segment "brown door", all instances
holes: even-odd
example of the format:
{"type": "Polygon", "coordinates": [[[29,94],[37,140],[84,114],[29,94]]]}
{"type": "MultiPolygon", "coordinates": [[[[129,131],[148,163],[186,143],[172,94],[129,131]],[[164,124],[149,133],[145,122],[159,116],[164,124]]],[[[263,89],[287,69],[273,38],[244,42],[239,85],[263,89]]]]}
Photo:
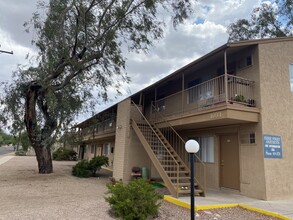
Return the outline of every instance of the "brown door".
{"type": "Polygon", "coordinates": [[[238,138],[237,134],[230,134],[228,135],[224,135],[220,136],[220,181],[221,187],[229,188],[239,190],[240,188],[240,176],[239,155],[239,149],[238,138]]]}

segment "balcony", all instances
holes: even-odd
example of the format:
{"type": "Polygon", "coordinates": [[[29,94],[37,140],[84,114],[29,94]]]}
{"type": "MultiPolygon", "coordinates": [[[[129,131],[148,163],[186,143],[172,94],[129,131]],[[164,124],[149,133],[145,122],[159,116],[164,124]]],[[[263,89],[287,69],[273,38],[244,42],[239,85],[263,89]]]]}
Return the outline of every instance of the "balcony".
{"type": "Polygon", "coordinates": [[[87,141],[97,139],[101,139],[109,137],[115,135],[116,127],[116,118],[110,118],[98,123],[96,123],[88,127],[84,128],[80,131],[80,135],[81,135],[83,141],[87,141]]]}
{"type": "MultiPolygon", "coordinates": [[[[174,126],[191,122],[205,123],[211,121],[222,121],[219,125],[224,124],[231,124],[243,121],[258,122],[258,110],[256,107],[256,103],[253,90],[254,86],[254,82],[250,80],[232,75],[227,75],[227,78],[223,75],[197,85],[163,98],[154,102],[151,114],[151,120],[159,121],[159,115],[163,116],[171,122],[174,121],[174,126]],[[185,122],[181,121],[185,119],[185,122]]],[[[218,125],[213,123],[210,125],[218,125]]]]}

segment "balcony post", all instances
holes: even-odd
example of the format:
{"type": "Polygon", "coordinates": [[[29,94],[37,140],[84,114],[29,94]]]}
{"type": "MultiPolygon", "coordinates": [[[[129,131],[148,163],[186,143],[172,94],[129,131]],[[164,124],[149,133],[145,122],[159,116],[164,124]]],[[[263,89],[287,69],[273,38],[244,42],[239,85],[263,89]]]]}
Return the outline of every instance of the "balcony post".
{"type": "Polygon", "coordinates": [[[227,68],[227,52],[225,48],[224,55],[224,78],[225,94],[225,101],[227,105],[228,103],[228,83],[227,68]]]}

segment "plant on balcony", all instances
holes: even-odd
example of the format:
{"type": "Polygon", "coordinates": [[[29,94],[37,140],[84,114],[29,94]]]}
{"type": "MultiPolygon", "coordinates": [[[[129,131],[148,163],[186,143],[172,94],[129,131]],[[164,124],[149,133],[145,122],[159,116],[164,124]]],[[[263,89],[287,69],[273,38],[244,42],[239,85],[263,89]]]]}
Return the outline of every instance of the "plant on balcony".
{"type": "Polygon", "coordinates": [[[245,97],[242,95],[237,95],[236,93],[235,97],[235,101],[238,102],[242,102],[246,103],[245,97]]]}

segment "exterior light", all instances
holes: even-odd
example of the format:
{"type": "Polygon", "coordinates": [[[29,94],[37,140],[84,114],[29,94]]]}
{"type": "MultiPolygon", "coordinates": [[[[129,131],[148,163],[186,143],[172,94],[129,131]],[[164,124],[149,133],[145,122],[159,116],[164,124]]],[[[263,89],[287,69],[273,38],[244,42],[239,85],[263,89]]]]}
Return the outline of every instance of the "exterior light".
{"type": "Polygon", "coordinates": [[[192,140],[188,140],[185,145],[185,148],[188,153],[197,153],[199,150],[199,145],[197,141],[190,139],[192,140]]]}
{"type": "Polygon", "coordinates": [[[194,220],[194,154],[198,152],[200,147],[197,141],[190,139],[192,140],[188,140],[185,144],[185,148],[188,153],[189,153],[190,157],[190,169],[191,173],[190,184],[191,198],[190,202],[191,216],[191,218],[189,219],[194,220]]]}

